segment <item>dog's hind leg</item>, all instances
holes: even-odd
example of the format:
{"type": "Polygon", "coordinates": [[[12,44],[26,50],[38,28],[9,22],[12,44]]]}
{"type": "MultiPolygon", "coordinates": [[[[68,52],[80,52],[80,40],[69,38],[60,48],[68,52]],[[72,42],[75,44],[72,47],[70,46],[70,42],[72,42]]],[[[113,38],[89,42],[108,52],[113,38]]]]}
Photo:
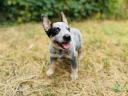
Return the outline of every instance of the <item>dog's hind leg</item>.
{"type": "Polygon", "coordinates": [[[81,48],[77,50],[78,54],[77,57],[79,62],[80,61],[81,61],[83,57],[82,52],[82,48],[81,48]]]}
{"type": "Polygon", "coordinates": [[[47,72],[46,73],[47,76],[51,76],[53,73],[54,75],[55,67],[56,58],[52,58],[51,56],[50,61],[47,72]]]}
{"type": "Polygon", "coordinates": [[[74,80],[78,79],[78,70],[77,57],[73,57],[71,60],[71,79],[74,80]]]}

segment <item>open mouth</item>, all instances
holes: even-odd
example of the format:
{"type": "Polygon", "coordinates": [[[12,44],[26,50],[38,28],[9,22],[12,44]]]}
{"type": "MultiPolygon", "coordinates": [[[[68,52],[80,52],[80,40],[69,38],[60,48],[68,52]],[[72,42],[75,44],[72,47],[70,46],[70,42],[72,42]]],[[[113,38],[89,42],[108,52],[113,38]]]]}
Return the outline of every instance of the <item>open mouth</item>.
{"type": "Polygon", "coordinates": [[[61,48],[65,49],[69,49],[70,47],[70,42],[66,42],[60,43],[56,41],[55,43],[61,47],[61,48]]]}

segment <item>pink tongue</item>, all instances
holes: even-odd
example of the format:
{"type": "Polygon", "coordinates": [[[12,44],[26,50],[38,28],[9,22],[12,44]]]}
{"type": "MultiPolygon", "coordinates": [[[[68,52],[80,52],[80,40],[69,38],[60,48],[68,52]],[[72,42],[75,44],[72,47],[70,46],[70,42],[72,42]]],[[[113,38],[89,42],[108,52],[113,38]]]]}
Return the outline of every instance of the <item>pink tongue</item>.
{"type": "Polygon", "coordinates": [[[70,48],[70,44],[66,43],[61,45],[64,46],[62,47],[66,49],[70,48]]]}

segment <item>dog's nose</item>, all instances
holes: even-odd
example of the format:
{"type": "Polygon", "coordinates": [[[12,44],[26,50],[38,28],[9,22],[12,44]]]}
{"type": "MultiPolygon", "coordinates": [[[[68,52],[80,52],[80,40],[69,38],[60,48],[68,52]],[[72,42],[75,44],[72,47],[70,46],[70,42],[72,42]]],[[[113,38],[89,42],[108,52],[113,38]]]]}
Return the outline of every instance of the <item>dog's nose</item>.
{"type": "Polygon", "coordinates": [[[63,36],[64,41],[68,41],[67,42],[71,40],[71,36],[68,34],[67,34],[63,36]]]}

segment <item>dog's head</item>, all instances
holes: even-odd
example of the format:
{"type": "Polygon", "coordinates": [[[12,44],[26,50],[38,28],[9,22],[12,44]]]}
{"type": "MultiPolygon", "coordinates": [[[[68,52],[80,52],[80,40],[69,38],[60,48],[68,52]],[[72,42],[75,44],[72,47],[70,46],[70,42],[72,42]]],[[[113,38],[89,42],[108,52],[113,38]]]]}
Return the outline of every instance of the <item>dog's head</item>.
{"type": "Polygon", "coordinates": [[[69,49],[70,47],[71,37],[70,28],[69,28],[67,20],[63,12],[61,12],[61,22],[57,22],[53,23],[49,20],[47,16],[44,16],[43,19],[43,25],[44,29],[48,36],[51,40],[54,45],[62,49],[69,49]]]}

